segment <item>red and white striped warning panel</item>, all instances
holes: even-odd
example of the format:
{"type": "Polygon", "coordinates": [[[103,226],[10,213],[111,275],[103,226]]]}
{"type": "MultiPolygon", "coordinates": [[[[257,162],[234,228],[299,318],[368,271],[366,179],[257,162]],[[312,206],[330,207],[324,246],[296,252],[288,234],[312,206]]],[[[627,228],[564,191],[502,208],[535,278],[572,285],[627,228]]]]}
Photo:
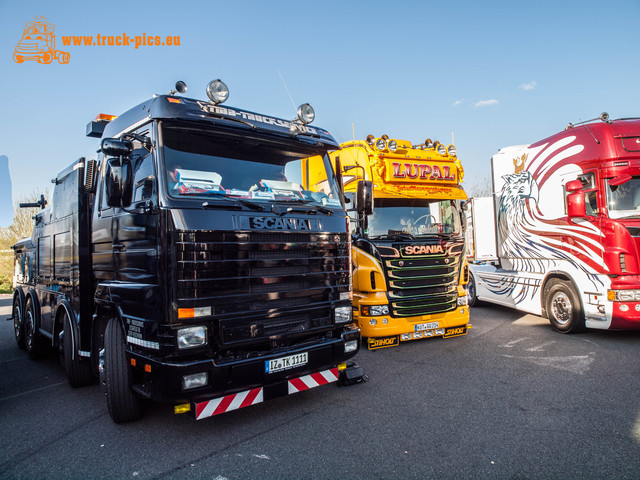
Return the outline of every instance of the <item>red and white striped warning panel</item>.
{"type": "MultiPolygon", "coordinates": [[[[198,420],[263,402],[263,387],[257,388],[195,404],[196,419],[198,420]]],[[[292,379],[288,381],[288,394],[295,393],[319,386],[334,382],[338,380],[338,368],[331,369],[292,379]]]]}
{"type": "Polygon", "coordinates": [[[332,369],[326,370],[290,380],[288,383],[288,393],[290,394],[327,384],[338,380],[338,371],[337,367],[332,369]]]}

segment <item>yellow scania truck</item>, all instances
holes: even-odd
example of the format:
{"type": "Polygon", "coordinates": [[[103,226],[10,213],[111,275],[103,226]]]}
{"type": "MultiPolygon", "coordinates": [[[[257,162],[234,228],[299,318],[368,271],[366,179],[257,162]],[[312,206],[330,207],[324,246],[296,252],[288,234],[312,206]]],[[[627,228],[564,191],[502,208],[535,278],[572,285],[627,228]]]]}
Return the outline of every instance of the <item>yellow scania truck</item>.
{"type": "Polygon", "coordinates": [[[407,141],[369,135],[365,141],[354,141],[341,144],[342,149],[329,154],[335,169],[341,173],[351,215],[353,278],[353,312],[370,349],[394,346],[403,341],[439,336],[446,338],[465,334],[471,328],[465,286],[469,277],[464,245],[466,193],[461,185],[464,173],[454,146],[426,140],[424,144],[414,145],[407,141]]]}

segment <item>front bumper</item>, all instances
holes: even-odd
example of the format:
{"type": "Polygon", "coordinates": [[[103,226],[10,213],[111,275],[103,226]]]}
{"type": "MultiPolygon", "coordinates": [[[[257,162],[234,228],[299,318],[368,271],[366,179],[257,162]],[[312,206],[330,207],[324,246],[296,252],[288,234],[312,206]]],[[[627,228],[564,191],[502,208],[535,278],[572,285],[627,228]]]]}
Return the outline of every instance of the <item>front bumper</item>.
{"type": "Polygon", "coordinates": [[[236,359],[216,362],[212,359],[189,361],[164,361],[132,351],[127,351],[128,363],[132,366],[134,381],[133,390],[141,396],[162,402],[173,403],[198,403],[208,401],[214,398],[265,387],[263,395],[270,398],[287,394],[287,384],[289,380],[333,368],[356,355],[359,349],[360,330],[354,326],[346,326],[339,339],[325,339],[309,345],[279,351],[250,358],[236,359]],[[287,356],[305,353],[309,356],[305,365],[267,374],[265,364],[270,360],[287,356]],[[207,385],[183,391],[183,377],[205,372],[209,381],[207,385]],[[355,341],[359,346],[353,351],[345,353],[345,343],[355,341]]]}

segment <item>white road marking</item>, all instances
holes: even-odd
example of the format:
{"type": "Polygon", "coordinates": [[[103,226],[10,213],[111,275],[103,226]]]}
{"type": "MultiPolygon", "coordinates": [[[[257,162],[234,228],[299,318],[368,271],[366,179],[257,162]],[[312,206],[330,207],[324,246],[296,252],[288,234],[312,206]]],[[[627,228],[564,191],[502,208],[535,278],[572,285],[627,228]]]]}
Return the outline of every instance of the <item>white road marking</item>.
{"type": "Polygon", "coordinates": [[[516,358],[533,364],[555,368],[578,374],[584,374],[589,368],[591,364],[595,359],[595,352],[591,352],[586,355],[563,356],[547,357],[516,356],[508,355],[500,355],[509,358],[516,358]]]}
{"type": "Polygon", "coordinates": [[[505,344],[501,345],[499,345],[499,347],[506,348],[513,348],[516,344],[521,342],[525,340],[529,340],[529,338],[525,337],[526,338],[522,338],[515,340],[513,340],[505,344]]]}
{"type": "Polygon", "coordinates": [[[533,347],[526,349],[527,351],[534,352],[543,351],[545,347],[549,346],[555,343],[555,341],[552,341],[545,343],[535,347],[533,347]]]}
{"type": "Polygon", "coordinates": [[[636,442],[640,444],[640,412],[639,412],[634,425],[632,429],[632,437],[636,442]]]}

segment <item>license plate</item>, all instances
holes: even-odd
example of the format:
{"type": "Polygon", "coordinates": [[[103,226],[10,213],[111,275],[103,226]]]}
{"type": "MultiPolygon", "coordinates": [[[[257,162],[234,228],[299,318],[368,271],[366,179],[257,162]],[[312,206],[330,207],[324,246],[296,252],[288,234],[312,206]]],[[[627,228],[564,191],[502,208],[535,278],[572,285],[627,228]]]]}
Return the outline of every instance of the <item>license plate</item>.
{"type": "Polygon", "coordinates": [[[415,325],[415,330],[416,332],[420,331],[427,330],[435,329],[439,327],[439,323],[437,322],[433,322],[429,323],[419,324],[415,325]]]}
{"type": "Polygon", "coordinates": [[[447,328],[443,336],[445,338],[462,335],[465,335],[467,332],[467,326],[465,325],[466,326],[453,327],[447,328]]]}
{"type": "Polygon", "coordinates": [[[308,363],[308,352],[305,352],[297,354],[265,361],[265,373],[273,373],[297,367],[304,365],[308,363]]]}

